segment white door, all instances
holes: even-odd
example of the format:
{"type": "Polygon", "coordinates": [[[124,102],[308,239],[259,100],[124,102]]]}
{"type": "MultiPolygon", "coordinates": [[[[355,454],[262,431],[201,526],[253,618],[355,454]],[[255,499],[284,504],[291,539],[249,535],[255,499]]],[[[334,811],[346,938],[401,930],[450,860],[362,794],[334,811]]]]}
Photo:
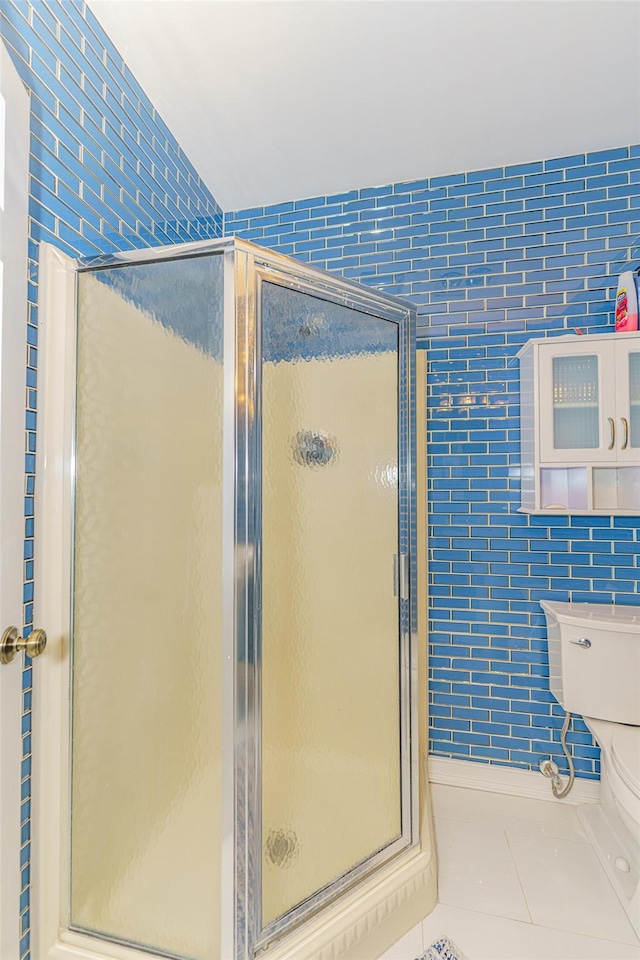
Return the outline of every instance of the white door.
{"type": "MultiPolygon", "coordinates": [[[[0,634],[9,626],[22,627],[24,446],[27,280],[29,98],[4,47],[0,41],[0,634]]],[[[0,666],[0,957],[4,960],[13,960],[19,956],[20,864],[21,656],[17,656],[11,663],[0,666]]]]}
{"type": "Polygon", "coordinates": [[[582,342],[576,336],[576,343],[556,342],[552,340],[539,346],[540,459],[545,463],[612,461],[616,459],[615,442],[615,420],[614,343],[598,342],[597,346],[582,342]]]}

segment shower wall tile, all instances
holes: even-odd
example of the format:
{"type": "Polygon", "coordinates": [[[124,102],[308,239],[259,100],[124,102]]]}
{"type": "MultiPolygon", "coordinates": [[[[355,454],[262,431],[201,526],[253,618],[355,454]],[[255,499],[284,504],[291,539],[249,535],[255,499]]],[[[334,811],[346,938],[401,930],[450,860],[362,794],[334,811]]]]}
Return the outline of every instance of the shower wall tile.
{"type": "MultiPolygon", "coordinates": [[[[222,212],[192,165],[83,0],[2,0],[0,7],[0,34],[30,95],[29,305],[26,319],[27,364],[26,379],[24,627],[33,625],[34,571],[34,477],[36,457],[38,312],[38,244],[47,240],[71,256],[87,256],[178,241],[222,236],[222,212]]],[[[30,817],[31,779],[31,667],[24,670],[23,750],[20,948],[23,959],[30,954],[29,886],[31,850],[30,817]]]]}
{"type": "MultiPolygon", "coordinates": [[[[559,742],[562,710],[549,693],[547,643],[540,598],[640,604],[640,517],[579,517],[527,516],[520,514],[519,374],[516,352],[531,337],[612,330],[617,274],[640,264],[640,147],[636,146],[396,184],[225,214],[225,231],[412,301],[417,308],[419,346],[428,350],[428,487],[430,530],[430,749],[437,755],[533,769],[549,754],[566,770],[559,742]]],[[[582,720],[575,717],[568,737],[578,776],[599,777],[599,752],[582,720]]]]}

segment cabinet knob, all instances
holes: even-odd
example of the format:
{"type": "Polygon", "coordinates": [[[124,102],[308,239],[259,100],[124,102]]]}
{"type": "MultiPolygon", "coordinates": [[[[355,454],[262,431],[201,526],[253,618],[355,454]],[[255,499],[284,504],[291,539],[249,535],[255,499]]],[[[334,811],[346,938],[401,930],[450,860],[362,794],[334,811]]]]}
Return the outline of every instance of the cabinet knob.
{"type": "Polygon", "coordinates": [[[612,450],[615,445],[615,422],[613,418],[609,417],[607,419],[610,426],[611,433],[611,437],[610,442],[607,449],[612,450]]]}

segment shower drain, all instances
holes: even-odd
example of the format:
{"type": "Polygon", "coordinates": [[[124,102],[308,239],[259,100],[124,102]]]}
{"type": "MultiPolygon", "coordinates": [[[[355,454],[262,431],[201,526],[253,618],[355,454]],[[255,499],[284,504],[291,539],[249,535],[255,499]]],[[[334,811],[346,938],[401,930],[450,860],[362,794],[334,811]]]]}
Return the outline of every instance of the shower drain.
{"type": "Polygon", "coordinates": [[[266,849],[269,860],[275,865],[279,867],[288,867],[296,860],[299,852],[298,838],[294,831],[277,830],[271,830],[268,835],[266,841],[266,849]]]}

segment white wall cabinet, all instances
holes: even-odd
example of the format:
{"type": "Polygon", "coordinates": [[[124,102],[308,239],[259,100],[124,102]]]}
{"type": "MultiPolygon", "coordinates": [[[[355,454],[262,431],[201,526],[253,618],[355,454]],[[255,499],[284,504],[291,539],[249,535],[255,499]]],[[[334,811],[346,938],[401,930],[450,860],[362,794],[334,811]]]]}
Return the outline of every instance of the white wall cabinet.
{"type": "Polygon", "coordinates": [[[522,511],[530,513],[605,514],[640,515],[640,333],[569,336],[531,340],[519,352],[521,371],[521,423],[522,511]]]}

